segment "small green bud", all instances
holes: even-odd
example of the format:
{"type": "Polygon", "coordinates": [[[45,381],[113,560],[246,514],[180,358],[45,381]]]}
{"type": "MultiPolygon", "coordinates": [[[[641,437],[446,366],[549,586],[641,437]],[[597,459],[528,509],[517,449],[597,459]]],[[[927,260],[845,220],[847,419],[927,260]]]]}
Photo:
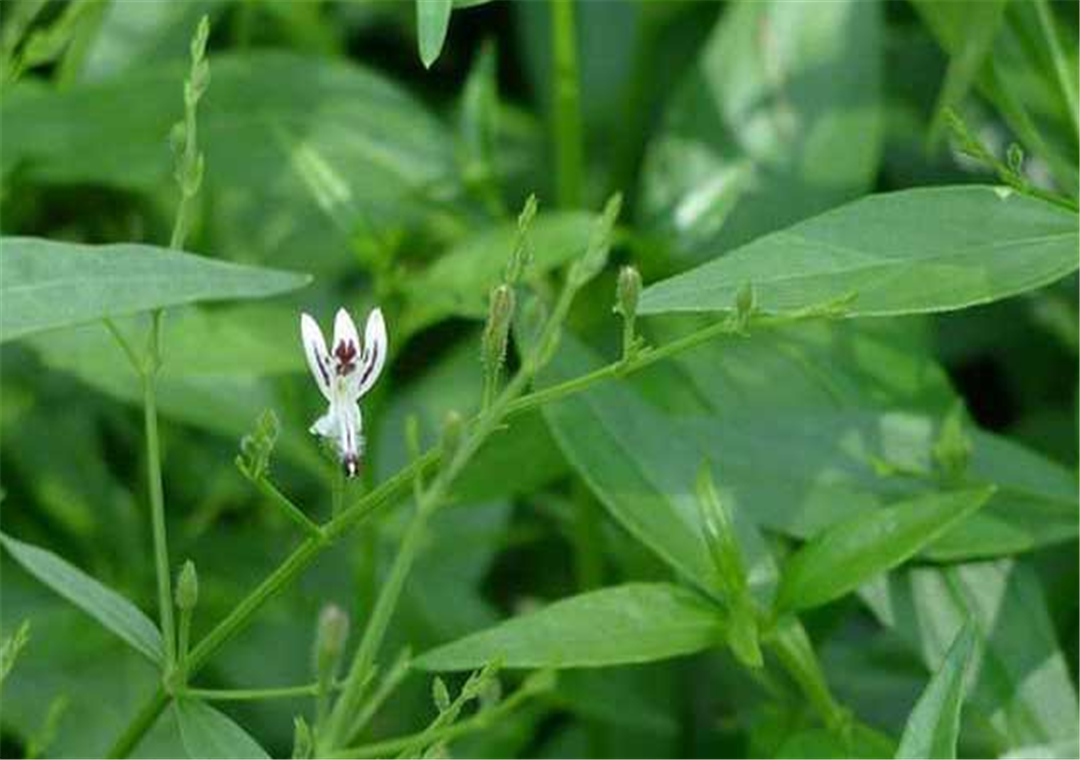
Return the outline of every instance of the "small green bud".
{"type": "Polygon", "coordinates": [[[515,297],[514,290],[506,284],[502,284],[492,289],[490,296],[488,317],[482,338],[482,357],[486,373],[499,373],[504,363],[507,349],[509,332],[515,308],[515,297]]]}
{"type": "Polygon", "coordinates": [[[189,611],[194,609],[198,603],[199,590],[197,574],[195,566],[191,560],[187,560],[182,567],[177,580],[175,595],[175,600],[177,608],[182,611],[189,611]]]}
{"type": "Polygon", "coordinates": [[[933,448],[932,455],[942,474],[946,480],[955,482],[961,480],[968,467],[973,449],[973,442],[964,429],[964,409],[961,402],[956,402],[944,420],[933,448]]]}
{"type": "Polygon", "coordinates": [[[585,285],[603,270],[606,265],[612,242],[614,226],[620,211],[622,202],[621,194],[617,193],[610,197],[601,215],[593,225],[585,254],[573,264],[569,273],[571,287],[579,288],[585,285]]]}
{"type": "Polygon", "coordinates": [[[535,194],[530,194],[527,199],[518,217],[517,224],[517,234],[513,251],[507,266],[505,281],[512,286],[518,282],[531,262],[532,252],[529,236],[529,232],[533,221],[536,215],[538,206],[535,194]]]}
{"type": "Polygon", "coordinates": [[[463,435],[464,420],[456,410],[451,410],[446,416],[444,423],[441,444],[443,462],[447,463],[452,460],[460,446],[463,435]]]}
{"type": "Polygon", "coordinates": [[[432,695],[434,703],[439,713],[443,713],[449,709],[451,705],[451,698],[445,682],[440,677],[436,676],[433,680],[432,685],[432,695]]]}
{"type": "Polygon", "coordinates": [[[1022,177],[1023,172],[1024,152],[1021,146],[1015,142],[1008,145],[1006,157],[1009,168],[1017,177],[1022,177]]]}
{"type": "Polygon", "coordinates": [[[294,742],[292,756],[293,760],[306,760],[313,756],[314,743],[311,729],[304,718],[301,715],[294,717],[294,742]]]}
{"type": "Polygon", "coordinates": [[[210,25],[208,15],[204,14],[200,19],[194,36],[191,41],[190,48],[191,58],[194,64],[203,60],[205,56],[205,52],[210,30],[210,25]]]}
{"type": "Polygon", "coordinates": [[[615,309],[624,319],[632,323],[635,318],[642,285],[641,276],[634,266],[623,266],[620,270],[617,283],[617,301],[615,309]]]}
{"type": "Polygon", "coordinates": [[[315,667],[317,679],[321,682],[330,682],[336,674],[337,667],[343,654],[349,631],[349,619],[342,609],[333,604],[325,606],[319,616],[315,646],[315,667]]]}
{"type": "Polygon", "coordinates": [[[240,453],[236,459],[236,463],[241,472],[251,480],[258,480],[265,476],[269,469],[270,459],[280,432],[280,421],[272,410],[267,409],[262,412],[256,422],[255,429],[250,433],[242,437],[240,444],[240,453]]]}

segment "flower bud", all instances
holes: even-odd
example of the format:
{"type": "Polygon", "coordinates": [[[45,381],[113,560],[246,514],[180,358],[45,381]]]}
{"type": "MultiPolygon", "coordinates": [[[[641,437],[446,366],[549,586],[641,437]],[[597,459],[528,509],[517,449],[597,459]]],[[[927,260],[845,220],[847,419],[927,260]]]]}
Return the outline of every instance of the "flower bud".
{"type": "Polygon", "coordinates": [[[305,719],[301,716],[294,717],[294,742],[292,756],[293,760],[305,760],[313,756],[314,743],[311,730],[305,719]]]}
{"type": "Polygon", "coordinates": [[[963,476],[969,464],[973,448],[972,441],[964,429],[963,420],[963,404],[957,401],[943,422],[932,452],[935,461],[944,477],[948,481],[959,481],[963,476]]]}
{"type": "Polygon", "coordinates": [[[432,697],[438,712],[442,713],[449,709],[451,705],[451,700],[448,689],[444,681],[440,677],[436,676],[432,683],[432,697]]]}
{"type": "Polygon", "coordinates": [[[319,616],[315,648],[315,664],[317,679],[321,681],[328,681],[332,679],[342,656],[348,636],[349,628],[349,621],[347,615],[336,605],[330,604],[325,606],[319,616]]]}
{"type": "Polygon", "coordinates": [[[641,276],[634,266],[625,266],[620,269],[617,284],[617,298],[616,311],[625,319],[632,322],[635,317],[642,285],[641,276]]]}
{"type": "Polygon", "coordinates": [[[463,428],[464,424],[461,416],[456,410],[451,410],[446,416],[444,424],[441,443],[442,455],[442,460],[445,464],[451,461],[459,448],[463,434],[463,428]]]}
{"type": "Polygon", "coordinates": [[[517,221],[517,234],[513,251],[507,266],[505,279],[508,284],[513,285],[519,281],[533,258],[528,234],[537,211],[537,201],[534,194],[530,194],[527,199],[517,221]]]}
{"type": "Polygon", "coordinates": [[[620,211],[622,202],[621,194],[615,193],[608,201],[602,214],[593,225],[586,251],[583,256],[574,263],[569,272],[569,280],[572,287],[579,289],[601,272],[606,265],[612,242],[614,226],[620,211]]]}
{"type": "Polygon", "coordinates": [[[182,611],[189,611],[194,609],[198,601],[199,591],[197,574],[195,566],[191,560],[187,560],[182,567],[178,577],[175,592],[175,600],[177,608],[182,611]]]}
{"type": "Polygon", "coordinates": [[[491,291],[488,317],[482,340],[482,356],[485,369],[488,373],[497,373],[501,368],[505,360],[508,338],[515,307],[515,295],[513,289],[505,283],[496,287],[491,291]]]}

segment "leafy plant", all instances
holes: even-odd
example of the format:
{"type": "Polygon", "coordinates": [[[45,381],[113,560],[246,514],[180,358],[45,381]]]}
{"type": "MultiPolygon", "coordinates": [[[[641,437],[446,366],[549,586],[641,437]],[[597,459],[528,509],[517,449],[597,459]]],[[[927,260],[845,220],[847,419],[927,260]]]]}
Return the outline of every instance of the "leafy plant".
{"type": "Polygon", "coordinates": [[[3,457],[2,742],[20,756],[354,757],[519,756],[1070,756],[1080,751],[1076,691],[1078,153],[1075,3],[940,2],[706,3],[424,0],[395,4],[249,2],[131,3],[14,1],[0,35],[2,236],[0,240],[0,453],[3,457]],[[317,326],[336,311],[330,342],[317,326]],[[362,335],[349,315],[369,312],[362,335]]]}

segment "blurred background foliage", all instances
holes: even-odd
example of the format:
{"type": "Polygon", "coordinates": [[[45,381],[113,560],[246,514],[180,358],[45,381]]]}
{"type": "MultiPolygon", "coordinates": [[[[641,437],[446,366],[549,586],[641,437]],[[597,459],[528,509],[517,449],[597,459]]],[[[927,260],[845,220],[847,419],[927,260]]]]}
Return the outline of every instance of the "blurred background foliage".
{"type": "MultiPolygon", "coordinates": [[[[549,3],[497,1],[454,10],[442,56],[426,71],[417,54],[412,2],[114,1],[45,2],[30,32],[64,31],[2,96],[2,232],[87,242],[166,241],[176,205],[168,137],[181,112],[188,41],[200,15],[211,16],[211,82],[198,119],[207,175],[188,249],[208,256],[314,273],[313,286],[266,302],[169,310],[159,391],[172,557],[195,559],[202,579],[195,638],[233,606],[295,543],[294,527],[260,500],[232,465],[239,439],[269,407],[284,421],[274,476],[314,516],[328,514],[327,463],[306,431],[320,404],[301,357],[297,315],[302,308],[326,321],[340,303],[359,313],[379,303],[388,314],[393,365],[364,407],[370,454],[358,493],[405,464],[404,418],[417,413],[431,443],[447,410],[475,410],[481,385],[477,343],[488,290],[501,274],[524,195],[535,190],[543,209],[534,230],[536,286],[583,249],[599,201],[617,189],[627,196],[615,257],[638,264],[648,282],[690,267],[756,237],[868,193],[925,185],[995,181],[986,168],[958,154],[938,119],[945,100],[1000,157],[1014,139],[1027,147],[1029,181],[1076,192],[1077,146],[1028,2],[1004,2],[987,35],[968,9],[995,3],[875,2],[576,2],[585,164],[582,207],[558,209],[550,128],[553,84],[549,3]]],[[[961,739],[966,754],[1000,753],[1036,744],[1075,747],[1077,650],[1077,282],[1073,276],[1029,295],[943,317],[807,325],[750,341],[706,345],[622,383],[596,407],[561,406],[520,418],[488,444],[457,488],[455,505],[438,516],[384,650],[421,652],[548,600],[609,583],[668,578],[673,574],[606,514],[601,502],[623,482],[604,478],[628,460],[657,491],[638,498],[675,499],[691,488],[695,462],[679,459],[686,445],[718,454],[777,543],[896,493],[894,484],[850,465],[852,437],[890,410],[939,419],[961,397],[998,469],[1023,461],[1035,493],[1006,506],[1031,510],[1031,530],[977,533],[937,548],[948,569],[926,562],[889,576],[890,592],[870,587],[805,618],[832,687],[863,723],[897,737],[919,691],[959,594],[994,620],[993,672],[980,682],[961,739]],[[896,613],[895,599],[907,593],[911,614],[896,613]],[[611,430],[605,445],[579,432],[611,430]]],[[[0,417],[4,529],[56,551],[151,610],[154,590],[137,382],[105,328],[93,325],[3,345],[0,417]]],[[[489,730],[453,744],[460,756],[779,756],[832,751],[792,686],[754,683],[724,651],[660,663],[564,673],[557,690],[489,730]]],[[[56,717],[48,755],[85,756],[103,753],[156,682],[152,668],[3,558],[3,632],[29,617],[33,637],[3,689],[3,755],[40,752],[56,717]]],[[[344,540],[217,657],[199,682],[224,687],[307,683],[315,615],[329,599],[364,621],[404,526],[399,509],[344,540]]],[[[568,340],[580,365],[618,352],[613,267],[577,303],[568,340]]],[[[275,755],[288,754],[299,700],[225,707],[275,755]]],[[[371,738],[413,730],[431,718],[428,677],[417,673],[377,716],[371,738]]],[[[1050,2],[1073,73],[1077,66],[1077,3],[1050,2]]],[[[654,342],[682,332],[697,319],[659,317],[644,327],[654,342]]],[[[167,717],[138,752],[175,754],[167,717]]],[[[20,13],[37,2],[3,3],[5,46],[20,13]]]]}

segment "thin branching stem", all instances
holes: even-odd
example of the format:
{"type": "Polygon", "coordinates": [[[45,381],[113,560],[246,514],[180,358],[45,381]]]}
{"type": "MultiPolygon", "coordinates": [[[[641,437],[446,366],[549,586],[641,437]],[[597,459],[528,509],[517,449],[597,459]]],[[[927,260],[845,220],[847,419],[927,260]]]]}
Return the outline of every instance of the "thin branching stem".
{"type": "MultiPolygon", "coordinates": [[[[330,543],[347,533],[373,514],[407,496],[418,473],[430,474],[440,462],[441,452],[437,445],[408,464],[322,526],[325,539],[307,538],[195,646],[189,660],[189,674],[193,675],[203,667],[222,645],[248,626],[258,609],[292,583],[330,543]]],[[[497,422],[486,414],[474,420],[472,426],[485,425],[493,430],[510,418],[531,411],[545,404],[585,391],[600,382],[629,375],[676,354],[721,336],[741,335],[740,331],[726,320],[705,327],[663,346],[642,351],[629,363],[619,360],[583,376],[518,397],[520,373],[504,392],[512,392],[497,422]]],[[[113,757],[123,757],[130,753],[168,702],[168,695],[160,688],[136,716],[109,753],[113,757]]],[[[749,327],[770,329],[803,321],[831,317],[828,309],[804,311],[781,315],[754,315],[749,327]]]]}

